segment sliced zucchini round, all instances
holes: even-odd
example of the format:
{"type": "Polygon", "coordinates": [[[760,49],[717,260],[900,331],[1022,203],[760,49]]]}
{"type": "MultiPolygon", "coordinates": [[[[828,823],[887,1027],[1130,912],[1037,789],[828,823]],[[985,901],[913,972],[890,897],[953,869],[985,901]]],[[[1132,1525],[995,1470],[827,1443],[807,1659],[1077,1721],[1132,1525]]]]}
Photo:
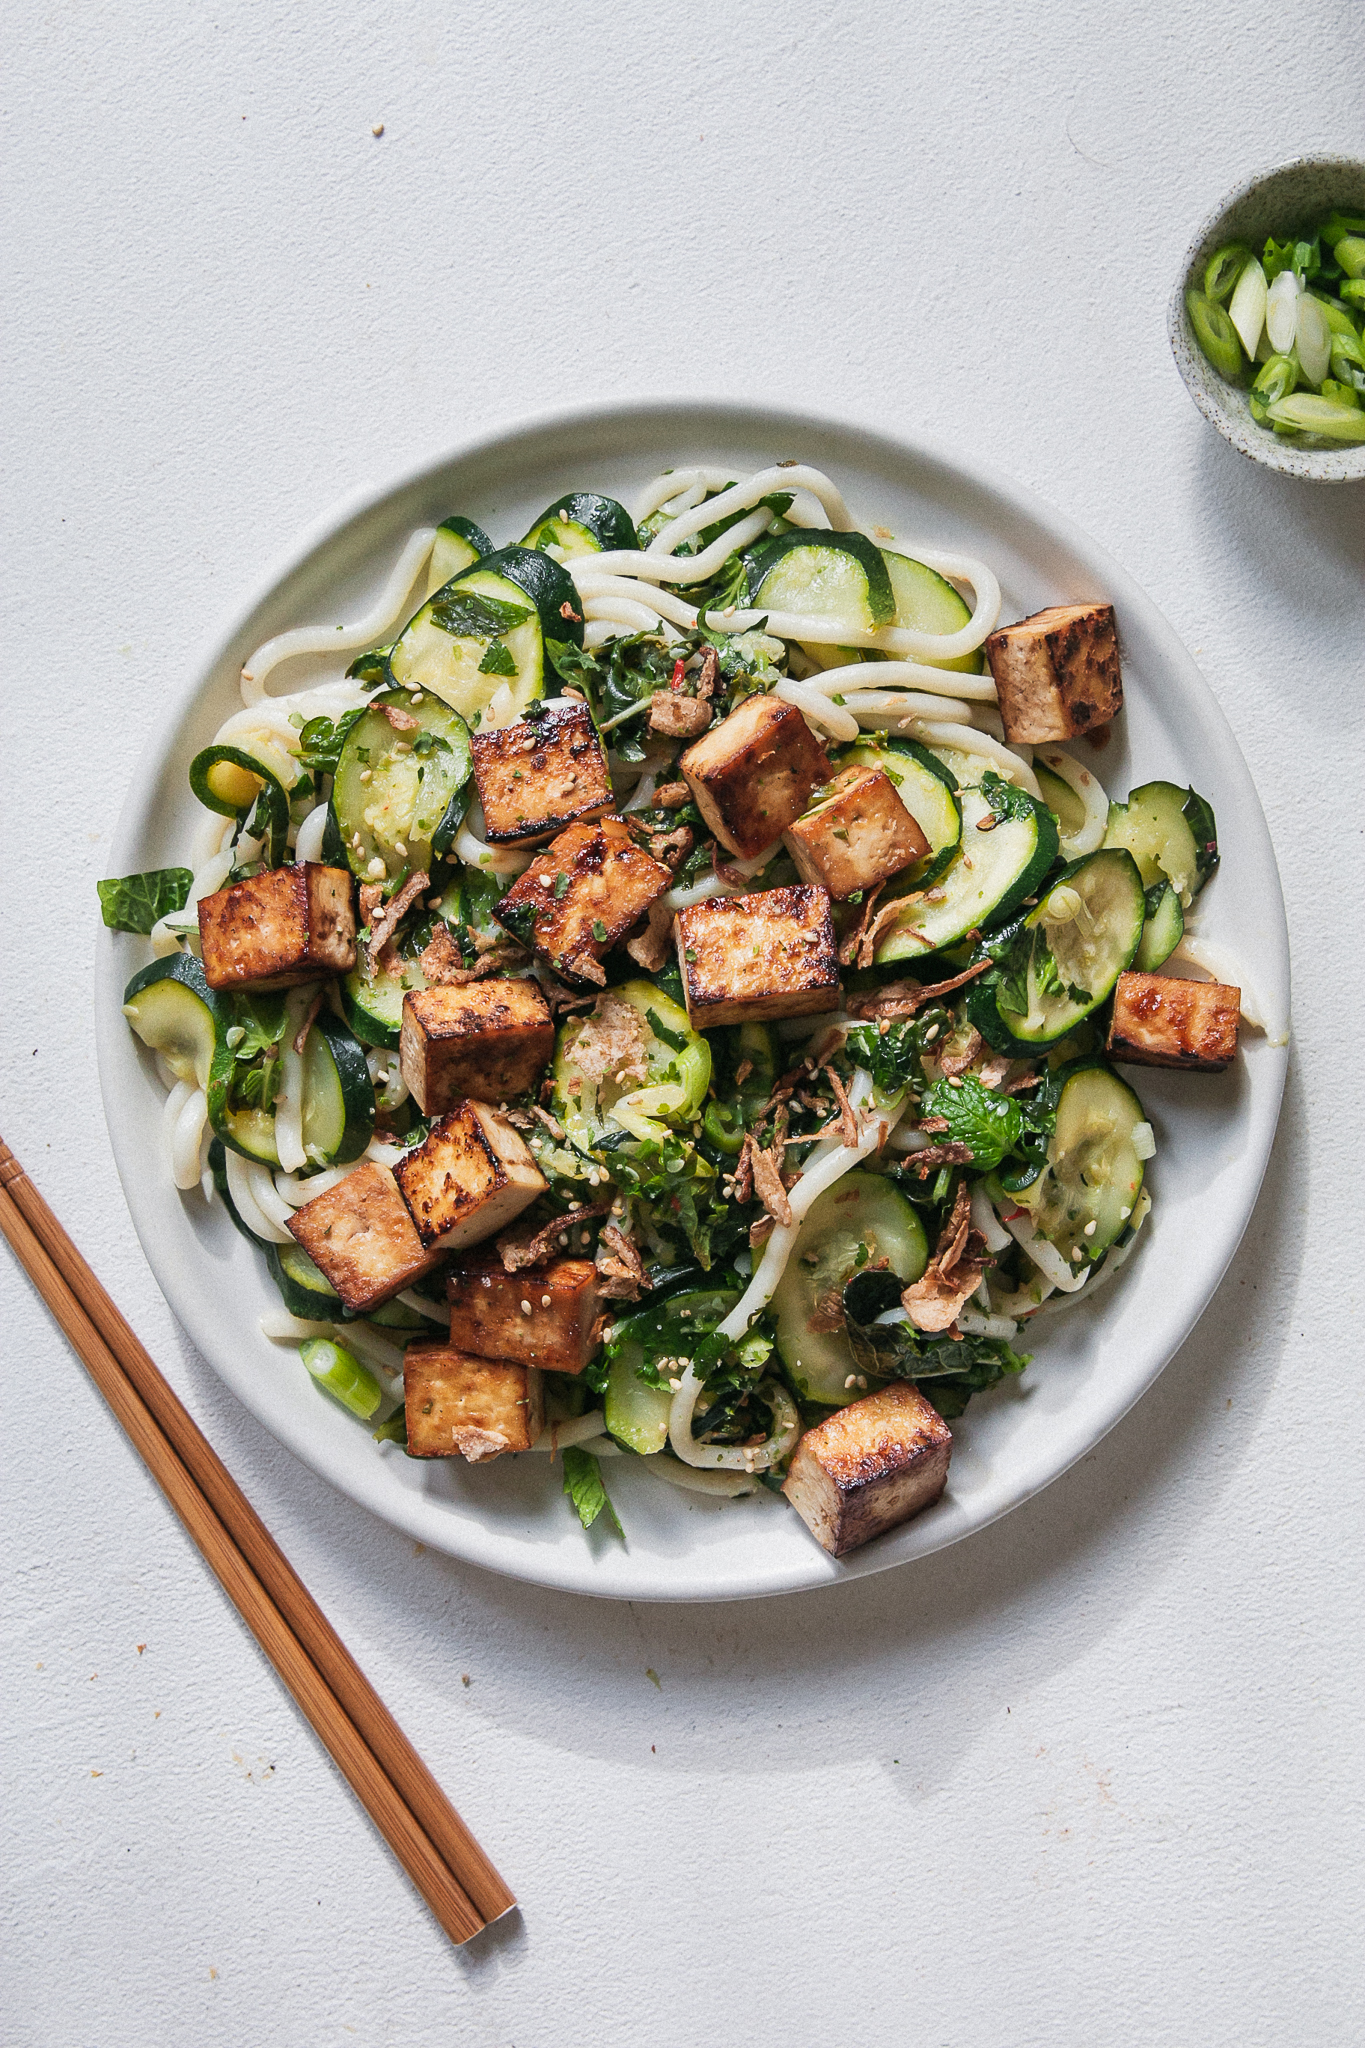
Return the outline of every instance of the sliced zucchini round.
{"type": "Polygon", "coordinates": [[[347,974],[340,983],[342,1003],[347,1023],[362,1044],[396,1050],[400,1041],[403,998],[407,991],[425,989],[429,984],[416,960],[402,960],[398,974],[388,974],[377,967],[372,981],[367,982],[359,966],[347,974]]]}
{"type": "Polygon", "coordinates": [[[1046,807],[1020,790],[1009,787],[1006,815],[999,815],[979,788],[965,787],[958,792],[962,815],[962,841],[949,866],[932,886],[933,902],[919,894],[908,904],[905,920],[889,928],[875,951],[877,964],[918,959],[953,946],[973,932],[1001,922],[1039,886],[1058,854],[1057,824],[1046,807]]]}
{"type": "Polygon", "coordinates": [[[334,778],[332,804],[347,862],[358,878],[374,881],[429,867],[433,857],[446,851],[457,833],[472,762],[468,729],[463,718],[436,694],[394,690],[380,695],[347,734],[334,778]],[[403,722],[397,729],[385,715],[384,706],[391,706],[402,721],[415,720],[415,729],[403,722]]]}
{"type": "Polygon", "coordinates": [[[452,515],[437,527],[428,573],[427,596],[433,596],[437,590],[494,551],[491,539],[476,523],[460,515],[452,515]]]}
{"type": "Polygon", "coordinates": [[[888,567],[880,550],[865,535],[816,529],[795,529],[763,540],[744,557],[751,603],[757,607],[826,618],[871,631],[894,622],[896,602],[888,567]]]}
{"type": "Polygon", "coordinates": [[[346,1309],[331,1284],[299,1245],[271,1243],[267,1248],[267,1265],[289,1313],[303,1319],[323,1321],[350,1320],[352,1312],[346,1309]]]}
{"type": "Polygon", "coordinates": [[[243,1220],[233,1200],[227,1179],[225,1150],[221,1140],[215,1137],[210,1143],[207,1155],[207,1163],[213,1179],[215,1191],[235,1229],[252,1245],[268,1253],[274,1248],[272,1244],[256,1235],[243,1220]]]}
{"type": "Polygon", "coordinates": [[[373,1135],[376,1111],[375,1097],[363,1046],[344,1022],[324,1010],[318,1016],[305,1044],[303,1073],[302,1136],[306,1155],[317,1165],[345,1164],[360,1157],[373,1135]]]}
{"type": "Polygon", "coordinates": [[[711,1078],[711,1049],[706,1039],[691,1028],[686,1011],[643,978],[609,990],[590,1014],[567,1019],[559,1028],[552,1070],[553,1109],[573,1147],[590,1156],[613,1131],[625,1130],[638,1139],[659,1140],[672,1128],[700,1116],[711,1078]],[[626,1004],[638,1020],[639,1032],[613,1021],[608,1005],[626,1004]],[[604,1072],[600,1064],[608,1049],[612,1052],[604,1072]]]}
{"type": "Polygon", "coordinates": [[[508,580],[531,599],[538,613],[545,641],[582,645],[583,625],[576,586],[567,570],[554,558],[539,550],[516,545],[495,552],[479,565],[479,574],[487,570],[508,580]]]}
{"type": "Polygon", "coordinates": [[[222,1006],[209,987],[200,961],[190,953],[179,952],[159,959],[133,976],[124,991],[123,1012],[139,1039],[152,1050],[161,1054],[177,1077],[207,1090],[215,1045],[216,1029],[222,1006]]]}
{"type": "Polygon", "coordinates": [[[1170,882],[1160,881],[1145,891],[1146,920],[1133,965],[1141,972],[1152,973],[1161,967],[1180,943],[1184,935],[1185,920],[1179,897],[1170,882]]]}
{"type": "Polygon", "coordinates": [[[613,499],[591,492],[572,492],[557,500],[535,521],[522,542],[525,547],[553,553],[563,561],[594,553],[636,549],[638,543],[634,524],[625,508],[613,499]]]}
{"type": "Polygon", "coordinates": [[[1132,791],[1125,805],[1111,804],[1105,845],[1126,847],[1136,861],[1146,888],[1164,879],[1172,884],[1182,907],[1187,909],[1217,863],[1218,851],[1212,809],[1195,791],[1157,780],[1132,791]]]}
{"type": "Polygon", "coordinates": [[[1134,1131],[1146,1118],[1138,1097],[1101,1058],[1085,1058],[1063,1068],[1054,1135],[1048,1147],[1048,1166],[1035,1182],[1014,1198],[1029,1211],[1035,1227],[1075,1269],[1096,1262],[1124,1231],[1137,1204],[1145,1170],[1134,1146],[1134,1131]]]}
{"type": "Polygon", "coordinates": [[[521,587],[482,562],[438,590],[405,627],[389,653],[388,670],[394,683],[411,691],[420,688],[435,695],[473,727],[492,729],[515,720],[544,689],[544,653],[539,612],[521,587]]]}
{"type": "MultiPolygon", "coordinates": [[[[971,620],[971,610],[957,590],[941,575],[920,562],[890,550],[882,550],[895,600],[895,625],[912,630],[945,634],[958,631],[971,620]]],[[[927,665],[965,673],[980,673],[985,663],[980,648],[960,657],[927,665]]]]}
{"type": "Polygon", "coordinates": [[[803,1399],[838,1407],[858,1399],[866,1389],[855,1384],[860,1369],[845,1330],[842,1290],[856,1274],[883,1261],[906,1286],[920,1278],[928,1261],[928,1245],[923,1225],[914,1206],[889,1179],[857,1169],[844,1175],[812,1205],[773,1298],[777,1350],[789,1380],[803,1399]]]}
{"type": "Polygon", "coordinates": [[[1083,800],[1071,786],[1051,770],[1035,755],[1033,770],[1045,802],[1058,822],[1062,836],[1069,837],[1083,830],[1088,818],[1083,800]]]}
{"type": "Polygon", "coordinates": [[[874,768],[885,772],[896,787],[901,800],[924,832],[931,851],[926,858],[905,872],[903,886],[912,890],[931,886],[951,863],[962,837],[962,811],[956,794],[958,786],[953,774],[918,742],[895,739],[871,739],[853,744],[840,758],[840,765],[874,768]]]}
{"type": "Polygon", "coordinates": [[[1066,866],[1043,899],[999,944],[991,943],[1000,966],[971,990],[966,1007],[971,1021],[997,1051],[1028,1055],[1059,1042],[1109,996],[1119,975],[1132,963],[1142,936],[1147,904],[1136,864],[1125,849],[1101,849],[1066,866]]]}
{"type": "Polygon", "coordinates": [[[289,797],[283,782],[270,766],[257,755],[237,746],[213,745],[197,753],[189,768],[191,792],[209,809],[221,815],[245,819],[252,813],[253,836],[264,836],[268,842],[265,851],[267,866],[281,866],[286,856],[289,821],[289,797]]]}

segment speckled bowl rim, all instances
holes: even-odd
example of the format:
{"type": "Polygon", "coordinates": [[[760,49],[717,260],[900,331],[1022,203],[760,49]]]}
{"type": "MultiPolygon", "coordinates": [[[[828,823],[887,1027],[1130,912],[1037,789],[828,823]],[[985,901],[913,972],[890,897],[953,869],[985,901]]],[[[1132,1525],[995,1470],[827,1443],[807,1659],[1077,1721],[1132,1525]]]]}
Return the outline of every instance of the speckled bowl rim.
{"type": "MultiPolygon", "coordinates": [[[[1185,306],[1185,291],[1201,278],[1209,257],[1222,242],[1248,230],[1242,223],[1230,224],[1239,211],[1262,199],[1277,182],[1321,173],[1339,177],[1357,189],[1334,194],[1334,198],[1365,205],[1365,159],[1326,154],[1300,156],[1244,181],[1224,197],[1185,252],[1168,310],[1168,337],[1178,371],[1198,409],[1229,445],[1260,466],[1310,481],[1335,483],[1365,480],[1365,445],[1350,448],[1309,450],[1276,439],[1252,420],[1245,395],[1222,379],[1204,357],[1195,338],[1185,306]]],[[[1262,233],[1271,233],[1278,222],[1264,221],[1262,233]]]]}

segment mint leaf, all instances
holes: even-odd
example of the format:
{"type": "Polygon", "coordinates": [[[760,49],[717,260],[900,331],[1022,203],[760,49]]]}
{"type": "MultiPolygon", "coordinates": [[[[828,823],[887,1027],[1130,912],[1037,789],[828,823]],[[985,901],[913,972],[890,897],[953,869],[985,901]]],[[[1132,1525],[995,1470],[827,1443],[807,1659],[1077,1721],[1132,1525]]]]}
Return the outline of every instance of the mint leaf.
{"type": "Polygon", "coordinates": [[[453,637],[493,640],[523,623],[533,615],[530,609],[476,592],[458,590],[453,594],[432,604],[430,616],[433,624],[453,637]]]}
{"type": "Polygon", "coordinates": [[[1021,1112],[1015,1100],[989,1091],[971,1076],[962,1076],[957,1086],[945,1080],[934,1083],[922,1097],[922,1114],[947,1121],[947,1140],[966,1144],[971,1153],[971,1164],[977,1173],[995,1168],[1017,1146],[1021,1130],[1021,1112]]]}
{"type": "Polygon", "coordinates": [[[193,881],[192,871],[179,867],[148,871],[121,878],[98,881],[97,886],[104,926],[112,930],[147,935],[160,918],[181,910],[187,901],[193,881]]]}
{"type": "Polygon", "coordinates": [[[479,673],[504,676],[515,676],[517,672],[516,662],[509,649],[500,641],[495,640],[489,646],[479,665],[479,673]]]}
{"type": "Polygon", "coordinates": [[[564,1476],[563,1492],[570,1498],[584,1528],[590,1528],[601,1515],[605,1514],[608,1526],[614,1534],[624,1540],[624,1533],[604,1484],[598,1459],[578,1446],[569,1446],[562,1453],[564,1476]]]}
{"type": "Polygon", "coordinates": [[[322,716],[307,720],[299,733],[299,758],[303,766],[312,772],[335,775],[346,736],[365,712],[358,708],[345,713],[337,722],[322,716]]]}

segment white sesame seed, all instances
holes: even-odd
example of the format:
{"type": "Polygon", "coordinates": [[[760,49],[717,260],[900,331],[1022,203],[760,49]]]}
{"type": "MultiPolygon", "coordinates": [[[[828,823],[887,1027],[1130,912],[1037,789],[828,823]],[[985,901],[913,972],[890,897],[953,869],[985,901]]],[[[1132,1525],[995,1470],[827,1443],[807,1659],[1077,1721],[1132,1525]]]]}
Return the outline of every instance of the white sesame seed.
{"type": "Polygon", "coordinates": [[[553,1298],[547,1293],[542,1295],[540,1304],[544,1307],[549,1307],[553,1298]]]}
{"type": "Polygon", "coordinates": [[[1097,1220],[1093,1220],[1085,1225],[1083,1234],[1088,1238],[1095,1234],[1097,1227],[1097,1220]]]}
{"type": "Polygon", "coordinates": [[[521,1312],[528,1316],[532,1314],[532,1306],[529,1300],[523,1299],[520,1304],[521,1312]]]}

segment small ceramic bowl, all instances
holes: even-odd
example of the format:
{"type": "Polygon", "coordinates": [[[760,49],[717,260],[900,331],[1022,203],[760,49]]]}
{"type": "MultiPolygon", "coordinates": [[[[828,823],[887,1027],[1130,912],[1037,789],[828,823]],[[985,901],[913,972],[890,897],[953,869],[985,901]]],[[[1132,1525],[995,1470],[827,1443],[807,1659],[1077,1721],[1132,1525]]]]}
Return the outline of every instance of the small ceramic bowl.
{"type": "Polygon", "coordinates": [[[1268,468],[1312,481],[1341,482],[1365,479],[1365,444],[1339,448],[1305,448],[1275,436],[1252,420],[1246,394],[1223,378],[1207,359],[1196,341],[1185,306],[1186,290],[1200,287],[1208,258],[1227,241],[1242,240],[1259,249],[1269,234],[1282,238],[1290,229],[1304,226],[1335,208],[1365,212],[1365,161],[1325,156],[1299,158],[1239,185],[1205,223],[1184,257],[1168,313],[1168,335],[1179,373],[1201,413],[1238,452],[1268,468]]]}

